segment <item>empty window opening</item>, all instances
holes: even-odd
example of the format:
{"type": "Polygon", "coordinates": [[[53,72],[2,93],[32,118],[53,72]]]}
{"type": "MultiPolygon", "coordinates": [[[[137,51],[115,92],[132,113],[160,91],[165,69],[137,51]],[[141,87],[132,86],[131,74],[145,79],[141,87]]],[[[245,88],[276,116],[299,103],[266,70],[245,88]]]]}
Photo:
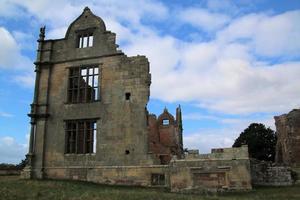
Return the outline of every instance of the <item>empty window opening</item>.
{"type": "Polygon", "coordinates": [[[75,154],[83,154],[96,153],[96,140],[97,130],[96,121],[94,120],[71,120],[66,122],[66,134],[65,147],[65,151],[66,153],[75,154]]]}
{"type": "Polygon", "coordinates": [[[132,94],[128,92],[126,93],[125,94],[125,98],[126,100],[130,100],[131,95],[132,94]]]}
{"type": "Polygon", "coordinates": [[[68,98],[68,102],[71,103],[82,103],[98,101],[100,98],[99,89],[100,91],[99,80],[99,68],[96,66],[88,66],[86,67],[76,67],[70,68],[69,79],[68,98]]]}
{"type": "Polygon", "coordinates": [[[165,175],[163,174],[151,174],[151,185],[156,186],[156,185],[158,186],[165,185],[165,175]]]}
{"type": "Polygon", "coordinates": [[[161,155],[159,156],[160,162],[160,164],[165,165],[169,164],[170,158],[169,160],[169,156],[165,155],[161,155]]]}
{"type": "Polygon", "coordinates": [[[169,125],[169,119],[163,119],[163,125],[169,125]]]}
{"type": "Polygon", "coordinates": [[[130,152],[129,150],[125,150],[125,154],[127,155],[131,153],[130,152]]]}
{"type": "Polygon", "coordinates": [[[96,153],[96,148],[97,136],[96,138],[97,134],[97,123],[95,123],[97,122],[93,123],[93,152],[91,153],[96,153]]]}
{"type": "Polygon", "coordinates": [[[93,45],[93,36],[90,32],[89,34],[83,34],[78,36],[78,43],[77,47],[80,48],[92,47],[93,45]]]}

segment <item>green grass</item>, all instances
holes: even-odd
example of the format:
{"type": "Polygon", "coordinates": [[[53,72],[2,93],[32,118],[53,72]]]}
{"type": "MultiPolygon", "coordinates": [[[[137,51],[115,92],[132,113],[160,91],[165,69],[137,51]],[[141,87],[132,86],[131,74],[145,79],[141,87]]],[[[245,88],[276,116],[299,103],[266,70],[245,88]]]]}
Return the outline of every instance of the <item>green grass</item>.
{"type": "Polygon", "coordinates": [[[116,186],[108,186],[95,184],[91,183],[70,181],[42,180],[22,180],[15,176],[0,176],[0,199],[7,200],[17,199],[24,200],[28,199],[32,200],[36,199],[43,200],[87,200],[89,199],[98,200],[155,200],[164,199],[177,200],[181,199],[186,200],[253,200],[258,200],[262,199],[271,200],[300,200],[300,185],[285,187],[259,187],[250,192],[240,193],[234,193],[202,195],[194,195],[170,193],[162,189],[116,186]]]}

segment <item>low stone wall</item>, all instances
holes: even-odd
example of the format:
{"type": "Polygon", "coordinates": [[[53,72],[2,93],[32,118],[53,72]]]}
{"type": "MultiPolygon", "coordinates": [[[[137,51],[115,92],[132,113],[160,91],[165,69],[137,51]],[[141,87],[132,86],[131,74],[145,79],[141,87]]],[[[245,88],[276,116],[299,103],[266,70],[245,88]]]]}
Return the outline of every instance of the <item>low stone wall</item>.
{"type": "Polygon", "coordinates": [[[29,166],[24,169],[22,175],[23,178],[40,178],[61,179],[78,180],[113,185],[127,185],[153,187],[164,187],[168,188],[173,192],[196,192],[211,191],[252,190],[250,170],[250,163],[248,155],[248,148],[245,146],[240,148],[234,148],[214,149],[212,154],[199,155],[197,152],[192,152],[184,159],[179,159],[173,158],[169,165],[119,166],[103,166],[99,165],[73,166],[51,166],[45,167],[42,171],[39,167],[33,169],[29,166]],[[30,176],[33,174],[43,174],[40,176],[30,176]]]}
{"type": "Polygon", "coordinates": [[[176,160],[170,163],[170,187],[172,192],[186,192],[188,193],[192,192],[196,193],[206,191],[217,191],[248,190],[252,190],[250,171],[250,164],[248,159],[226,160],[197,160],[176,160]]]}
{"type": "Polygon", "coordinates": [[[45,178],[58,179],[64,179],[79,180],[112,185],[123,185],[146,186],[154,186],[169,187],[169,165],[153,165],[151,166],[102,166],[90,168],[78,167],[67,167],[45,168],[45,178]],[[159,184],[155,182],[155,175],[158,175],[162,177],[159,184]]]}
{"type": "Polygon", "coordinates": [[[291,170],[289,167],[283,166],[276,166],[269,162],[259,161],[255,160],[251,160],[251,169],[252,183],[253,185],[268,186],[285,186],[292,185],[293,181],[291,175],[291,170]]]}
{"type": "Polygon", "coordinates": [[[199,151],[193,150],[188,151],[188,152],[185,156],[187,160],[199,159],[208,160],[212,159],[214,160],[218,159],[219,160],[226,160],[245,159],[249,159],[248,152],[248,147],[247,145],[243,145],[243,146],[235,148],[221,148],[213,149],[212,148],[211,153],[205,154],[199,154],[199,151]]]}
{"type": "Polygon", "coordinates": [[[22,170],[8,169],[0,169],[0,176],[15,175],[20,175],[21,171],[22,170]]]}
{"type": "Polygon", "coordinates": [[[207,191],[242,190],[251,190],[251,186],[250,167],[248,159],[230,160],[174,160],[168,165],[131,166],[106,166],[82,167],[78,166],[68,167],[49,167],[44,169],[44,178],[55,179],[79,180],[111,185],[126,185],[152,187],[164,187],[169,188],[173,192],[200,192],[207,191]]]}

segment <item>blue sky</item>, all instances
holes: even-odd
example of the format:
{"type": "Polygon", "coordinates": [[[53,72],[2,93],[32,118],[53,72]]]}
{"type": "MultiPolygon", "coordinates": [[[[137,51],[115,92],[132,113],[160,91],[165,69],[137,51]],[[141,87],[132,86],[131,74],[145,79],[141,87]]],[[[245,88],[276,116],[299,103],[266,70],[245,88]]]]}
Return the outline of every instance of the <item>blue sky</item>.
{"type": "Polygon", "coordinates": [[[184,125],[184,145],[188,148],[198,148],[203,153],[215,147],[230,147],[240,132],[253,122],[263,123],[274,129],[273,116],[282,114],[300,106],[300,0],[239,0],[235,1],[219,0],[167,0],[163,1],[153,0],[106,1],[52,0],[0,0],[0,162],[18,163],[25,155],[28,147],[29,119],[27,115],[32,99],[34,84],[34,64],[39,27],[46,25],[46,38],[50,39],[63,38],[68,26],[82,11],[85,6],[89,6],[91,10],[105,21],[107,29],[117,34],[117,42],[127,55],[145,55],[149,58],[152,77],[151,94],[148,110],[152,113],[159,115],[165,106],[174,114],[177,104],[182,105],[184,125]]]}

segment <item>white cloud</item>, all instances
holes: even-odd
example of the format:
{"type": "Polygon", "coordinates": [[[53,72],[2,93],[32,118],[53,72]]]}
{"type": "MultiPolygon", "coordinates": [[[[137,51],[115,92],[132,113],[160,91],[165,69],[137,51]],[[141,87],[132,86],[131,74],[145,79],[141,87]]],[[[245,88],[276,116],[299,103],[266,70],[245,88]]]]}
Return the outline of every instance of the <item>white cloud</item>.
{"type": "Polygon", "coordinates": [[[9,113],[3,112],[0,111],[0,117],[10,118],[14,116],[13,115],[9,113]]]}
{"type": "Polygon", "coordinates": [[[34,51],[35,49],[35,45],[32,44],[36,44],[36,38],[34,38],[33,32],[28,32],[14,31],[13,30],[12,35],[14,39],[18,45],[18,47],[22,50],[30,50],[34,51]]]}
{"type": "Polygon", "coordinates": [[[11,63],[13,63],[15,59],[14,56],[17,55],[18,55],[18,47],[14,39],[11,35],[4,27],[0,27],[0,40],[1,45],[0,50],[0,67],[3,68],[7,68],[11,67],[11,63]]]}
{"type": "Polygon", "coordinates": [[[3,144],[9,146],[13,144],[14,142],[14,138],[7,136],[5,137],[3,137],[2,140],[3,144]]]}
{"type": "Polygon", "coordinates": [[[16,141],[13,137],[7,136],[3,136],[5,137],[0,137],[0,153],[1,151],[0,158],[0,163],[7,163],[18,164],[21,160],[25,158],[25,155],[27,151],[27,144],[21,144],[16,141]]]}
{"type": "MultiPolygon", "coordinates": [[[[300,72],[300,62],[297,61],[283,62],[279,64],[271,64],[258,60],[253,52],[253,42],[246,41],[256,39],[248,30],[256,27],[261,18],[265,20],[266,15],[250,15],[246,17],[238,19],[222,31],[220,31],[217,39],[206,42],[185,42],[170,36],[159,36],[154,31],[144,30],[144,27],[140,27],[140,32],[131,31],[129,27],[125,28],[121,26],[121,33],[132,37],[124,37],[128,42],[122,47],[128,55],[133,55],[141,53],[146,54],[150,61],[153,80],[151,87],[151,97],[169,102],[182,101],[190,101],[198,103],[198,105],[207,109],[226,113],[241,114],[246,114],[258,112],[286,112],[295,107],[299,106],[298,98],[299,100],[300,80],[298,79],[300,72]],[[233,24],[240,24],[233,29],[233,24]],[[232,30],[230,35],[227,30],[232,30]]],[[[281,15],[270,17],[275,20],[280,19],[281,15]]],[[[293,47],[288,47],[291,49],[297,49],[297,43],[295,43],[293,47]]],[[[279,56],[287,56],[283,52],[279,56]]]]}
{"type": "Polygon", "coordinates": [[[167,17],[169,13],[168,8],[158,1],[140,0],[142,1],[122,1],[115,0],[111,1],[94,1],[91,7],[95,12],[100,14],[98,15],[103,17],[108,16],[120,22],[125,21],[130,24],[135,25],[140,24],[141,19],[154,21],[163,19],[167,17]]]}
{"type": "MultiPolygon", "coordinates": [[[[33,85],[34,74],[33,73],[33,64],[31,60],[27,57],[22,55],[21,52],[21,47],[20,47],[11,33],[3,27],[0,27],[0,69],[15,71],[15,74],[10,77],[10,79],[19,84],[22,86],[27,86],[32,87],[33,85]]],[[[18,43],[22,43],[23,39],[27,40],[29,36],[25,36],[24,33],[19,32],[15,32],[14,35],[21,41],[18,43]]]]}
{"type": "Polygon", "coordinates": [[[17,12],[17,8],[21,7],[25,9],[29,14],[33,15],[38,18],[41,22],[46,23],[51,23],[52,28],[61,27],[71,23],[82,11],[85,6],[89,6],[92,10],[100,16],[109,16],[120,21],[126,21],[133,24],[139,24],[142,17],[149,20],[159,20],[165,18],[168,14],[168,8],[158,1],[153,0],[127,1],[123,1],[113,0],[109,1],[103,0],[93,0],[89,2],[74,1],[62,0],[45,0],[41,1],[29,0],[25,1],[13,0],[5,1],[2,6],[2,10],[7,10],[6,14],[1,14],[4,16],[14,16],[17,12]]]}
{"type": "Polygon", "coordinates": [[[214,148],[218,148],[231,147],[234,142],[234,141],[239,134],[237,133],[233,133],[232,129],[226,129],[228,128],[224,129],[200,129],[199,131],[186,135],[184,135],[183,141],[184,143],[184,147],[190,149],[199,149],[200,153],[210,153],[211,149],[214,148]]]}
{"type": "Polygon", "coordinates": [[[270,16],[262,13],[258,14],[250,14],[236,19],[226,28],[218,33],[218,39],[226,42],[241,41],[248,42],[256,53],[263,56],[273,57],[276,56],[286,56],[290,57],[297,56],[299,57],[300,45],[300,41],[297,39],[300,34],[300,26],[299,22],[300,18],[300,13],[299,9],[294,11],[290,11],[277,15],[272,15],[270,16]]]}
{"type": "Polygon", "coordinates": [[[256,28],[255,35],[255,45],[257,53],[262,55],[269,56],[277,56],[288,55],[292,56],[294,55],[299,56],[300,48],[300,40],[298,39],[300,34],[300,22],[299,24],[300,16],[300,11],[291,11],[279,15],[267,18],[260,22],[256,28]]]}
{"type": "Polygon", "coordinates": [[[30,69],[30,66],[32,66],[30,59],[24,56],[20,53],[20,48],[11,34],[4,27],[0,27],[0,69],[26,69],[30,69]]]}
{"type": "Polygon", "coordinates": [[[18,7],[15,3],[10,0],[1,0],[0,3],[0,16],[7,17],[20,17],[25,14],[20,7],[18,7]]]}
{"type": "Polygon", "coordinates": [[[47,32],[46,37],[48,39],[53,39],[64,38],[67,30],[68,26],[64,26],[56,28],[53,29],[49,29],[51,30],[47,32]]]}
{"type": "Polygon", "coordinates": [[[218,29],[222,27],[228,23],[230,19],[230,17],[224,14],[216,13],[211,12],[205,9],[195,8],[189,8],[185,10],[184,10],[179,13],[179,18],[184,22],[192,25],[198,28],[202,29],[206,31],[213,31],[218,29]]]}
{"type": "Polygon", "coordinates": [[[31,73],[22,73],[18,75],[16,75],[13,77],[13,81],[19,84],[19,85],[23,87],[32,88],[34,85],[35,81],[35,77],[33,72],[31,73]]]}
{"type": "MultiPolygon", "coordinates": [[[[20,7],[20,8],[25,9],[25,11],[24,15],[32,15],[38,18],[40,22],[45,23],[51,23],[51,26],[55,24],[60,25],[66,23],[64,22],[68,22],[70,23],[73,18],[80,14],[79,10],[75,4],[65,0],[45,0],[41,1],[29,0],[24,1],[16,0],[11,0],[4,5],[4,9],[6,7],[12,7],[16,9],[14,9],[10,9],[13,14],[15,10],[20,7]]],[[[83,6],[85,5],[80,5],[83,6]]]]}
{"type": "Polygon", "coordinates": [[[222,118],[215,116],[211,115],[207,115],[206,113],[206,115],[199,113],[184,113],[183,118],[185,120],[209,120],[218,121],[222,118]]]}
{"type": "MultiPolygon", "coordinates": [[[[210,153],[212,148],[218,148],[231,147],[234,143],[235,139],[238,137],[240,133],[246,129],[251,123],[263,123],[266,127],[270,127],[271,129],[275,130],[275,128],[273,116],[269,115],[256,117],[255,116],[246,118],[226,118],[211,116],[208,118],[202,117],[200,114],[200,118],[196,117],[196,120],[210,119],[218,121],[226,125],[221,128],[212,128],[200,129],[192,133],[184,134],[183,137],[184,147],[191,149],[199,149],[201,153],[210,153]]],[[[193,115],[197,116],[199,114],[195,113],[193,115]]],[[[187,118],[182,118],[185,119],[187,118]]]]}

